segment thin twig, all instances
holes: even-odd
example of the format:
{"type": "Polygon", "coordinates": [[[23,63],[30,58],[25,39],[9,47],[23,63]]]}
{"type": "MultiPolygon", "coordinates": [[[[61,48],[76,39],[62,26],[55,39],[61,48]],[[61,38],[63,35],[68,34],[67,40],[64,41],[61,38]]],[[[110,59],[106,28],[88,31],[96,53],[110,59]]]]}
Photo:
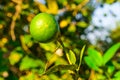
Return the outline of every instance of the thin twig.
{"type": "Polygon", "coordinates": [[[12,18],[12,21],[10,27],[10,34],[13,41],[17,40],[16,39],[15,33],[14,30],[16,23],[16,21],[20,13],[22,8],[21,9],[22,1],[23,0],[17,0],[19,1],[13,0],[11,0],[17,4],[15,7],[16,11],[12,18]]]}
{"type": "Polygon", "coordinates": [[[73,12],[73,15],[76,15],[78,11],[82,9],[89,1],[90,0],[82,0],[84,1],[80,3],[73,12]]]}

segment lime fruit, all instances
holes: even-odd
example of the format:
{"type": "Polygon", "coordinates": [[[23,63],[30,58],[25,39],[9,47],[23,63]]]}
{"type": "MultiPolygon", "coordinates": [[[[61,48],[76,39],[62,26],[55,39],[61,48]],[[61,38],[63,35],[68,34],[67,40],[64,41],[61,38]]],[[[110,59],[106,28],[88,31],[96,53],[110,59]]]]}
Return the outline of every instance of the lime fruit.
{"type": "Polygon", "coordinates": [[[48,42],[52,40],[58,35],[59,31],[59,27],[57,22],[54,17],[55,16],[50,15],[52,14],[44,13],[40,13],[36,15],[32,20],[30,24],[30,33],[34,40],[38,41],[43,43],[48,42]]]}

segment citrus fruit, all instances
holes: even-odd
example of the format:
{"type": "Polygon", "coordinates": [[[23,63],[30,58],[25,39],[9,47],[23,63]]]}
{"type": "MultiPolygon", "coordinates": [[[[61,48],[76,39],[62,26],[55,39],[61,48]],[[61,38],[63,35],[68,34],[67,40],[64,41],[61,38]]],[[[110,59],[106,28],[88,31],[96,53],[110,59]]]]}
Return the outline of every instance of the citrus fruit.
{"type": "Polygon", "coordinates": [[[32,20],[30,24],[30,33],[34,40],[38,41],[43,43],[48,42],[52,40],[57,36],[59,31],[59,27],[57,22],[54,17],[55,16],[50,15],[52,14],[44,13],[40,13],[36,15],[32,20]]]}

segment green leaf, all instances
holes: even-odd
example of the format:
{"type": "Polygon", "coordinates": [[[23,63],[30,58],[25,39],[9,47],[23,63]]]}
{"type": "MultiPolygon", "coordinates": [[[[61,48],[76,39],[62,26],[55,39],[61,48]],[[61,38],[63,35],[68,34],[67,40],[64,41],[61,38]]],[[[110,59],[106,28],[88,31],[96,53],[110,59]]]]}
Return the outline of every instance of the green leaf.
{"type": "Polygon", "coordinates": [[[119,77],[120,79],[120,71],[119,71],[115,73],[114,77],[119,77]]]}
{"type": "Polygon", "coordinates": [[[103,61],[105,65],[112,57],[113,57],[115,53],[120,47],[120,43],[118,43],[112,46],[112,47],[107,50],[103,56],[103,61]]]}
{"type": "Polygon", "coordinates": [[[0,80],[6,80],[2,77],[0,77],[0,80]]]}
{"type": "Polygon", "coordinates": [[[107,73],[109,73],[109,75],[112,75],[115,69],[115,67],[112,62],[108,62],[106,66],[107,66],[107,73]]]}
{"type": "Polygon", "coordinates": [[[31,35],[24,35],[23,40],[24,43],[29,47],[30,47],[34,44],[33,43],[31,35]]]}
{"type": "Polygon", "coordinates": [[[71,50],[68,51],[70,52],[66,54],[67,56],[67,58],[70,64],[75,64],[76,62],[76,58],[75,53],[71,50]]]}
{"type": "Polygon", "coordinates": [[[76,65],[56,65],[58,66],[54,66],[49,69],[45,72],[45,74],[49,74],[55,72],[63,70],[76,70],[78,66],[76,65]]]}
{"type": "Polygon", "coordinates": [[[79,57],[80,57],[80,59],[78,69],[79,71],[82,61],[82,59],[85,48],[86,45],[84,45],[81,51],[81,53],[79,57]]]}
{"type": "Polygon", "coordinates": [[[20,64],[20,70],[22,71],[23,70],[27,70],[31,68],[42,67],[42,68],[46,66],[45,65],[41,60],[36,60],[27,56],[25,56],[22,60],[22,62],[20,64]]]}
{"type": "Polygon", "coordinates": [[[98,71],[99,69],[98,65],[97,67],[96,65],[92,59],[88,56],[87,56],[85,57],[84,58],[84,59],[86,63],[90,68],[95,70],[98,71]]]}
{"type": "Polygon", "coordinates": [[[35,76],[36,76],[34,72],[29,73],[31,72],[27,73],[27,75],[21,76],[20,75],[20,80],[35,80],[35,76]]]}
{"type": "Polygon", "coordinates": [[[74,2],[76,2],[78,4],[82,2],[84,0],[74,0],[74,2]]]}
{"type": "Polygon", "coordinates": [[[102,60],[102,56],[101,53],[94,49],[90,48],[88,48],[88,56],[91,57],[92,61],[94,61],[94,62],[97,66],[101,66],[103,64],[102,60]]]}
{"type": "Polygon", "coordinates": [[[19,62],[21,58],[22,58],[24,53],[21,47],[19,47],[15,48],[10,54],[9,59],[11,65],[13,65],[19,62]]]}
{"type": "Polygon", "coordinates": [[[81,21],[77,23],[77,26],[84,28],[88,26],[88,24],[86,22],[82,21],[81,21]]]}

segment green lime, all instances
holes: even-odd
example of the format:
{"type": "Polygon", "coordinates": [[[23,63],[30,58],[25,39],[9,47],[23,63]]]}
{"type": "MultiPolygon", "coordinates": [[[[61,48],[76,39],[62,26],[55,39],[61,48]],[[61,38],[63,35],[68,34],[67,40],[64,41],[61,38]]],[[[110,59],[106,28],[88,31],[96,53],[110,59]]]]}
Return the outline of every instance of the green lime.
{"type": "Polygon", "coordinates": [[[44,13],[40,13],[36,15],[32,20],[30,24],[30,33],[32,36],[34,40],[35,38],[35,40],[43,43],[48,42],[52,40],[58,35],[59,31],[59,27],[57,22],[54,17],[55,16],[50,15],[52,14],[44,13]]]}

